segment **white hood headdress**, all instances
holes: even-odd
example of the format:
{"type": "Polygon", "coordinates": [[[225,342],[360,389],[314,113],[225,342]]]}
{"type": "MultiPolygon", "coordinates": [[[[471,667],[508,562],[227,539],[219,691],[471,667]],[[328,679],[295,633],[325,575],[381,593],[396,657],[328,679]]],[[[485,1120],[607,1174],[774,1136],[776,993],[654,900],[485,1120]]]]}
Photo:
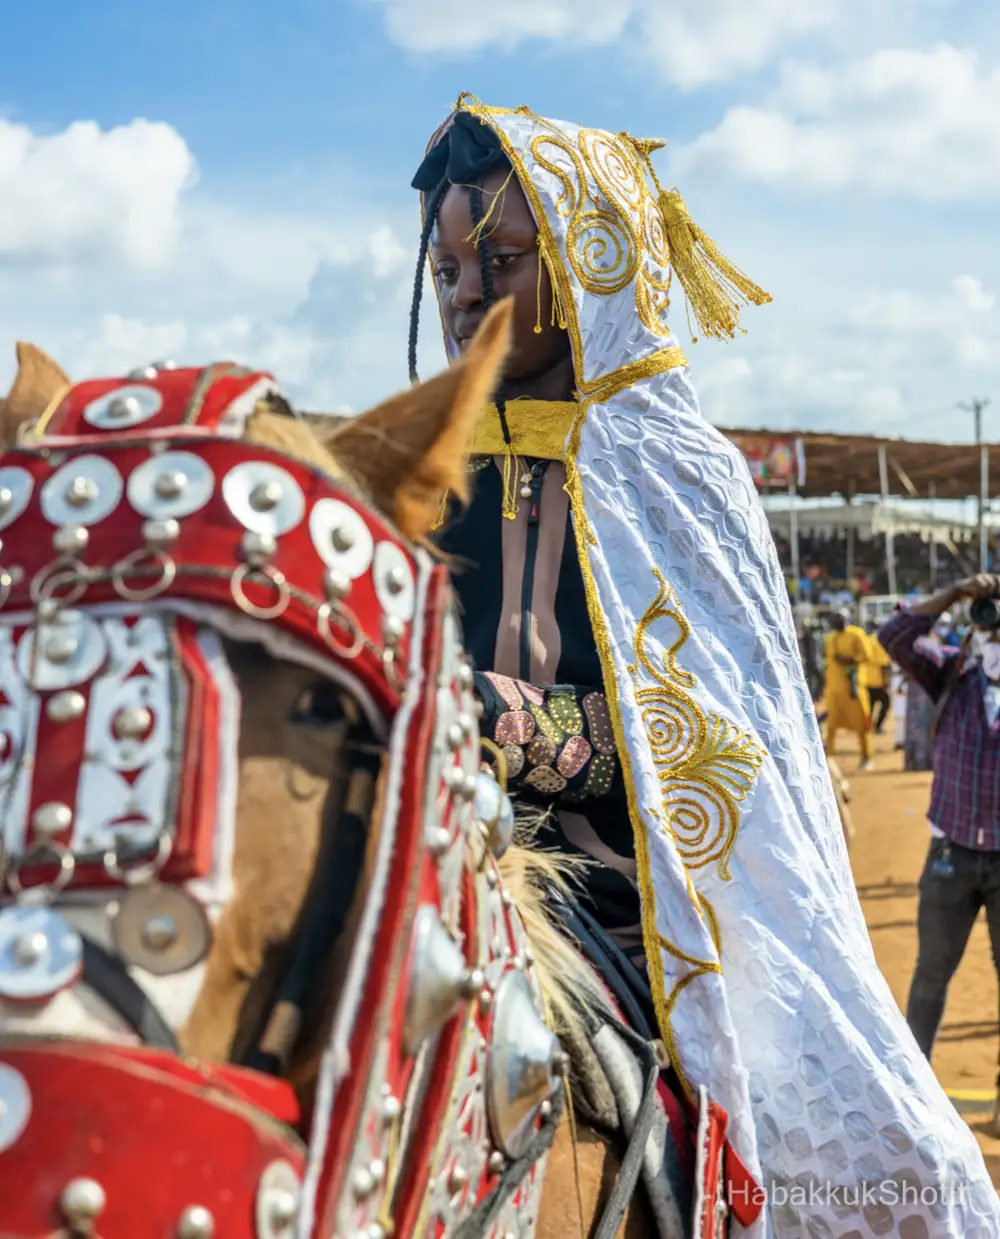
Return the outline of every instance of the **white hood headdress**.
{"type": "MultiPolygon", "coordinates": [[[[914,1042],[875,960],[847,860],[836,804],[775,548],[741,453],[702,418],[683,355],[667,326],[671,258],[705,333],[732,335],[737,302],[764,298],[693,226],[679,198],[648,183],[650,143],[535,116],[525,109],[494,109],[464,95],[457,104],[497,132],[533,210],[556,297],[571,338],[580,406],[562,442],[589,605],[628,785],[650,979],[662,1035],[685,1086],[726,1108],[733,1149],[770,1192],[770,1202],[746,1233],[756,1236],[931,1236],[940,1239],[1000,1236],[1000,1206],[972,1134],[954,1110],[914,1042]]],[[[527,432],[519,450],[531,455],[527,432]]],[[[497,436],[486,425],[482,444],[497,436]]]]}

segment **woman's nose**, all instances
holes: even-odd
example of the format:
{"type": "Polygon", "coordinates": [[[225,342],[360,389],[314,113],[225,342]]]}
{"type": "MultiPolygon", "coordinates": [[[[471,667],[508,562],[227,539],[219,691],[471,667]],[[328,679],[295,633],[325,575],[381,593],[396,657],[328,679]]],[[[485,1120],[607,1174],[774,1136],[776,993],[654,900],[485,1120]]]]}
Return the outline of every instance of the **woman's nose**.
{"type": "Polygon", "coordinates": [[[478,263],[462,263],[454,295],[454,304],[457,309],[467,311],[481,304],[483,300],[482,278],[478,263]]]}

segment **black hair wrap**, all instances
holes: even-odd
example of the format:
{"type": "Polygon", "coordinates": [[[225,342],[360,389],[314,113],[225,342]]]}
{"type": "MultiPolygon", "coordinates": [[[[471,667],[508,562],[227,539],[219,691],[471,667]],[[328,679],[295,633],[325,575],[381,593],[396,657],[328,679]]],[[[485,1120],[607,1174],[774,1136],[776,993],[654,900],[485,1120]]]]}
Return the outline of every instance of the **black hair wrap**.
{"type": "Polygon", "coordinates": [[[427,154],[411,183],[412,187],[424,193],[432,191],[444,180],[453,185],[467,185],[479,183],[489,171],[509,164],[499,138],[495,132],[469,113],[458,112],[452,124],[427,154]]]}

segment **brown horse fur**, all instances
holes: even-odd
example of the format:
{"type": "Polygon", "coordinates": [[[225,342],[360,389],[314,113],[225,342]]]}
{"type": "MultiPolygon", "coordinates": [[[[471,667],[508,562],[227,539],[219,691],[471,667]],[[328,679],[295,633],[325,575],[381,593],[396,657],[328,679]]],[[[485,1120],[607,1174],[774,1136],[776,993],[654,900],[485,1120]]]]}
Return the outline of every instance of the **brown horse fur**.
{"type": "Polygon", "coordinates": [[[16,442],[21,431],[42,416],[51,402],[69,387],[70,380],[57,364],[34,344],[20,342],[15,346],[18,368],[8,395],[4,398],[0,397],[0,443],[11,444],[16,442]]]}
{"type": "MultiPolygon", "coordinates": [[[[245,1033],[240,1021],[253,1016],[253,982],[280,967],[281,951],[294,926],[310,882],[324,826],[345,792],[337,773],[344,730],[302,727],[295,722],[293,706],[316,685],[315,673],[275,660],[256,647],[229,642],[228,651],[242,699],[233,898],[219,919],[201,990],[182,1038],[185,1052],[199,1059],[225,1060],[245,1033]]],[[[478,413],[495,387],[509,340],[510,306],[503,303],[492,310],[463,358],[442,374],[337,427],[323,444],[309,424],[260,409],[248,421],[247,438],[285,451],[342,479],[346,474],[411,540],[425,541],[435,523],[445,492],[466,497],[467,475],[464,465],[478,413]]],[[[546,882],[565,883],[568,869],[561,861],[523,844],[511,846],[500,862],[503,880],[523,917],[551,1020],[558,1031],[580,1033],[580,1004],[604,1002],[594,974],[545,913],[543,893],[546,882]]],[[[595,1131],[563,1122],[551,1151],[538,1227],[539,1239],[589,1234],[614,1182],[619,1163],[616,1151],[595,1131]]],[[[58,366],[32,345],[18,345],[19,370],[7,399],[0,401],[0,447],[23,439],[70,382],[58,366]]],[[[642,1197],[633,1204],[619,1234],[636,1237],[655,1233],[642,1197]]],[[[311,1090],[301,1062],[289,1072],[305,1094],[311,1090]]]]}

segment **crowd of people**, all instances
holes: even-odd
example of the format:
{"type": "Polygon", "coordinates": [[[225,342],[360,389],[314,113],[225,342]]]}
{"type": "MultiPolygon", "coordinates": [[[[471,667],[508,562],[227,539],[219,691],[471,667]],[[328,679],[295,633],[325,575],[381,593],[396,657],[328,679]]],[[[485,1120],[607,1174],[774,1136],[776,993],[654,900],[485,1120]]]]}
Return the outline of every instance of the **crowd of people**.
{"type": "MultiPolygon", "coordinates": [[[[843,607],[828,612],[823,635],[815,622],[804,629],[800,642],[808,677],[815,686],[814,697],[825,705],[827,755],[833,755],[837,731],[845,730],[857,735],[863,769],[872,768],[871,735],[882,734],[891,713],[895,724],[894,747],[903,751],[906,771],[931,771],[930,734],[933,703],[918,681],[908,676],[890,657],[879,638],[879,625],[872,620],[864,627],[854,622],[851,609],[843,607]]],[[[936,618],[925,638],[930,645],[948,650],[960,650],[972,627],[964,614],[947,611],[936,618]]]]}
{"type": "MultiPolygon", "coordinates": [[[[795,602],[824,606],[852,606],[865,597],[890,593],[885,540],[882,536],[856,542],[853,554],[849,554],[847,538],[842,535],[805,534],[799,537],[798,557],[800,565],[798,576],[794,573],[791,546],[787,538],[778,534],[775,541],[790,597],[795,602]]],[[[917,534],[897,534],[893,540],[896,593],[918,597],[926,591],[930,557],[928,544],[917,534]]],[[[978,543],[969,538],[938,545],[942,573],[969,573],[979,554],[978,543]]],[[[990,558],[997,552],[991,543],[990,558]]]]}

